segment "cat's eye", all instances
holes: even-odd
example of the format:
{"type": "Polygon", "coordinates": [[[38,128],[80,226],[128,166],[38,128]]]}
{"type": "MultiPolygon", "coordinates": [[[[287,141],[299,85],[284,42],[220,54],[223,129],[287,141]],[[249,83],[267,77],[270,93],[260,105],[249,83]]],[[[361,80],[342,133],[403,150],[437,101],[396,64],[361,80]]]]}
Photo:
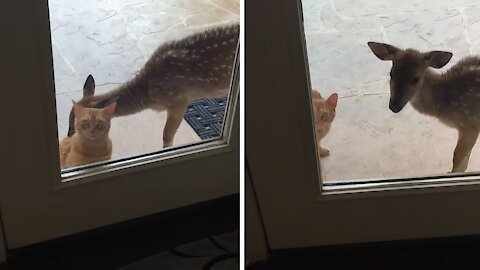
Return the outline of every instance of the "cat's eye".
{"type": "Polygon", "coordinates": [[[91,123],[87,120],[82,120],[81,123],[81,127],[84,129],[89,128],[90,124],[91,123]]]}
{"type": "Polygon", "coordinates": [[[98,121],[96,124],[96,129],[103,129],[105,126],[105,122],[103,121],[98,121]]]}

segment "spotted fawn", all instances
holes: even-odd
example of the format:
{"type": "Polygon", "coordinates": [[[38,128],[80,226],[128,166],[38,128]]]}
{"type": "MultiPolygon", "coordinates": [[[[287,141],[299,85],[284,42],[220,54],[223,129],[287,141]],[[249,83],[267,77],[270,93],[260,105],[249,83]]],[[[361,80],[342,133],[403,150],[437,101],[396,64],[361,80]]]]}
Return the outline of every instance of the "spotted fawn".
{"type": "Polygon", "coordinates": [[[467,168],[471,152],[479,134],[480,124],[480,58],[472,56],[464,58],[444,73],[435,72],[432,68],[438,69],[446,65],[452,57],[452,53],[443,51],[432,51],[423,53],[413,49],[400,49],[387,44],[369,42],[368,46],[379,59],[392,61],[393,63],[390,73],[390,96],[389,109],[395,113],[399,113],[408,101],[415,109],[421,113],[435,117],[445,124],[458,130],[458,139],[453,156],[453,166],[451,172],[464,172],[467,168]]]}
{"type": "MultiPolygon", "coordinates": [[[[188,104],[197,99],[206,98],[222,97],[228,94],[238,44],[239,32],[239,24],[234,24],[214,27],[202,32],[197,33],[180,40],[169,42],[160,46],[152,55],[135,77],[110,92],[100,95],[94,95],[95,85],[93,77],[89,75],[84,85],[83,98],[77,102],[84,107],[95,108],[102,108],[116,100],[117,105],[114,117],[130,115],[148,109],[167,112],[167,118],[163,133],[163,147],[168,147],[172,145],[175,134],[184,116],[188,104]]],[[[68,137],[75,133],[74,125],[74,115],[72,111],[70,115],[68,137]]]]}

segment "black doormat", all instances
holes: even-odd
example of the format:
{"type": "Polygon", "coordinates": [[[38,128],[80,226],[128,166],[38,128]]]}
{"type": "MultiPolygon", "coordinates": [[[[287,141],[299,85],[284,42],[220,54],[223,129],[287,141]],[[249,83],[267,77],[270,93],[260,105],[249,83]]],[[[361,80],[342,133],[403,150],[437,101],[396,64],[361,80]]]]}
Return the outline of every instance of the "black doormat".
{"type": "Polygon", "coordinates": [[[184,118],[195,131],[202,140],[218,137],[221,135],[224,118],[225,110],[227,101],[227,97],[221,97],[223,98],[205,99],[200,99],[193,102],[188,106],[184,118]]]}
{"type": "Polygon", "coordinates": [[[162,252],[126,266],[120,268],[117,270],[147,270],[151,269],[168,270],[239,270],[239,232],[237,232],[223,234],[207,238],[177,247],[168,251],[162,252]]]}

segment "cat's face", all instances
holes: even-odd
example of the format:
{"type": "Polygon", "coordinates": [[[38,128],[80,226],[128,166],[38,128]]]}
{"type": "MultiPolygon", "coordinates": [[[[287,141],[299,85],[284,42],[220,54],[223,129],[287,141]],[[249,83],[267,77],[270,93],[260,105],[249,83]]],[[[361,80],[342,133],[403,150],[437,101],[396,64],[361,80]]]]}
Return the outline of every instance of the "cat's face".
{"type": "Polygon", "coordinates": [[[84,138],[90,140],[95,140],[107,136],[110,128],[111,119],[115,111],[116,106],[116,102],[114,102],[102,109],[86,108],[74,102],[73,106],[75,117],[75,128],[79,135],[84,138]]]}
{"type": "Polygon", "coordinates": [[[323,123],[330,123],[334,120],[335,116],[335,111],[337,104],[338,99],[338,95],[335,93],[329,96],[327,100],[323,99],[317,91],[312,91],[312,102],[314,113],[314,118],[316,125],[320,125],[323,123]]]}

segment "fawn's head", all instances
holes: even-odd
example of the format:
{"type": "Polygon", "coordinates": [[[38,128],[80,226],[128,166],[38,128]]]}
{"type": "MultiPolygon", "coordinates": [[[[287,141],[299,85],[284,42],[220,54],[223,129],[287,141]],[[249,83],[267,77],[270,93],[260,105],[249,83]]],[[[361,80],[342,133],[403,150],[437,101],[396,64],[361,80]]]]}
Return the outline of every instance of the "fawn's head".
{"type": "Polygon", "coordinates": [[[392,112],[397,113],[401,111],[406,104],[415,94],[421,87],[424,80],[424,75],[428,67],[436,68],[440,68],[446,65],[450,60],[453,54],[449,52],[439,51],[431,51],[426,53],[422,53],[413,49],[407,49],[403,50],[387,44],[372,42],[368,42],[368,45],[374,54],[381,60],[388,60],[393,62],[390,74],[390,98],[389,107],[392,112]]]}

